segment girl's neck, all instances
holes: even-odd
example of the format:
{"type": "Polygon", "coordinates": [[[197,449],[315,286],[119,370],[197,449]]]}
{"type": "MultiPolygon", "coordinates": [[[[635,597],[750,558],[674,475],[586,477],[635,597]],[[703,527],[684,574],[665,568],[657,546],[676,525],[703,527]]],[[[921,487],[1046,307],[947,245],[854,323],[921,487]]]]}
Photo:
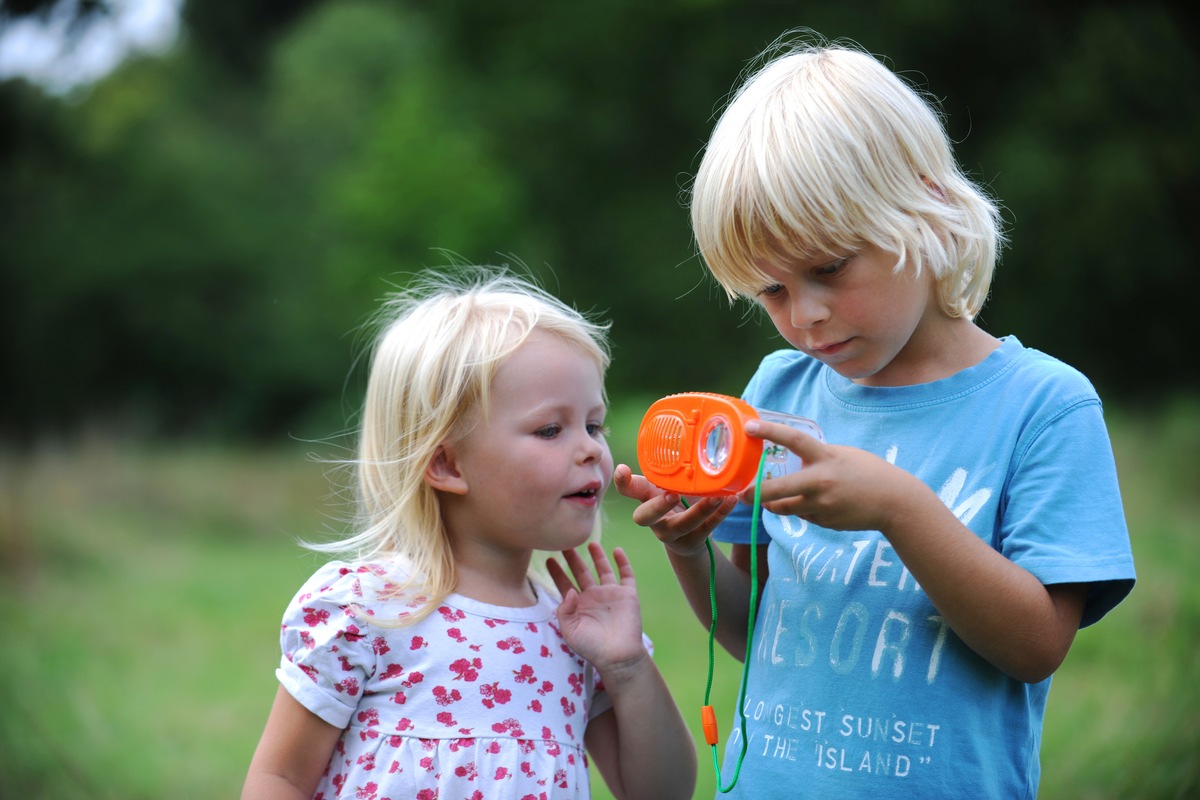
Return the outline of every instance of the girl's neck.
{"type": "Polygon", "coordinates": [[[528,607],[537,604],[537,596],[528,576],[531,554],[523,558],[486,557],[476,558],[455,553],[457,582],[454,592],[486,604],[512,608],[528,607]]]}

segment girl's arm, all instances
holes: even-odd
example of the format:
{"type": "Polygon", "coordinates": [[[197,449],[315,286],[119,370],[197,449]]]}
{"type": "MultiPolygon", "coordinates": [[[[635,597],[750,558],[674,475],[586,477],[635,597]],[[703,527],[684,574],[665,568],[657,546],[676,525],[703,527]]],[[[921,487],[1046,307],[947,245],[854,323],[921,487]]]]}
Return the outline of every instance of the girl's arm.
{"type": "Polygon", "coordinates": [[[243,800],[310,800],[330,760],[341,730],[325,722],[299,703],[285,689],[279,687],[262,736],[251,762],[241,796],[243,800]]]}
{"type": "Polygon", "coordinates": [[[584,735],[588,752],[613,794],[622,800],[691,799],[696,779],[696,758],[693,740],[661,674],[643,643],[640,611],[631,563],[621,549],[614,550],[618,578],[599,543],[590,543],[588,548],[597,573],[594,578],[579,554],[569,550],[562,554],[574,576],[574,583],[555,559],[549,562],[549,570],[563,597],[557,614],[566,643],[597,670],[614,707],[590,721],[584,735]]]}
{"type": "Polygon", "coordinates": [[[967,528],[927,485],[911,474],[861,449],[824,444],[780,424],[750,423],[746,432],[783,444],[802,458],[805,468],[762,485],[763,507],[775,513],[793,515],[832,530],[879,530],[952,630],[973,650],[1007,675],[1025,682],[1040,682],[1061,665],[1079,627],[1087,596],[1087,586],[1075,584],[1043,585],[1034,575],[1001,554],[967,528]]]}

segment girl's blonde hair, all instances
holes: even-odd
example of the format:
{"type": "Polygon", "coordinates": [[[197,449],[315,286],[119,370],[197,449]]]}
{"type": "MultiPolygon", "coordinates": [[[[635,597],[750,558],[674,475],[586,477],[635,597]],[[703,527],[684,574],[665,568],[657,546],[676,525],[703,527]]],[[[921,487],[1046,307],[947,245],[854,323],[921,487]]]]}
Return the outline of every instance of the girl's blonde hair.
{"type": "Polygon", "coordinates": [[[380,332],[374,345],[359,435],[357,470],[358,532],[338,542],[312,546],[321,551],[343,553],[358,562],[398,561],[409,578],[405,585],[389,587],[388,593],[421,601],[404,622],[412,623],[431,611],[456,586],[456,572],[435,490],[425,480],[426,470],[441,445],[456,442],[487,418],[491,380],[499,367],[535,330],[558,337],[594,361],[603,378],[610,361],[606,325],[592,321],[529,281],[495,269],[476,267],[445,273],[424,273],[386,300],[379,316],[380,332]]]}
{"type": "Polygon", "coordinates": [[[855,251],[868,243],[898,255],[897,271],[910,263],[916,272],[928,267],[937,278],[940,307],[950,316],[973,318],[984,304],[1003,237],[998,207],[959,169],[939,115],[921,95],[875,58],[850,46],[814,42],[809,39],[792,43],[783,38],[763,55],[770,59],[744,83],[720,118],[705,151],[692,191],[691,218],[697,246],[709,269],[730,296],[754,297],[770,281],[756,263],[803,260],[855,251]]]}

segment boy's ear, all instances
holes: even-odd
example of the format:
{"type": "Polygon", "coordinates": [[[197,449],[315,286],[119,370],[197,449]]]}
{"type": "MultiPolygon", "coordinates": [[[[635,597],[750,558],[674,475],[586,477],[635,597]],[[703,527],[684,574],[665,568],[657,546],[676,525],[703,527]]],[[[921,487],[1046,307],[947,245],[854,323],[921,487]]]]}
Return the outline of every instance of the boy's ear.
{"type": "Polygon", "coordinates": [[[453,448],[449,445],[440,445],[425,472],[425,482],[436,490],[454,494],[465,495],[468,489],[466,481],[457,464],[453,448]]]}

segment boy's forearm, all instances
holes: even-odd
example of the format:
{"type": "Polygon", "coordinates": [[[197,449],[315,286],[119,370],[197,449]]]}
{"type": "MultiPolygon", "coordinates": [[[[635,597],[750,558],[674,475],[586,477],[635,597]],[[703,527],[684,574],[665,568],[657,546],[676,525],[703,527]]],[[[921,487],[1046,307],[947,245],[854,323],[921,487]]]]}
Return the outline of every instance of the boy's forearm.
{"type": "MultiPolygon", "coordinates": [[[[723,648],[740,661],[744,659],[747,633],[747,616],[749,608],[749,576],[732,563],[714,543],[713,548],[716,570],[716,583],[718,607],[718,622],[716,638],[723,648]]],[[[710,564],[707,552],[702,550],[695,554],[680,554],[668,549],[668,557],[688,603],[700,622],[707,628],[711,622],[710,564]]]]}
{"type": "Polygon", "coordinates": [[[1064,604],[1059,593],[1051,592],[1034,575],[1002,555],[960,522],[932,491],[913,477],[913,483],[894,499],[889,520],[881,529],[899,557],[951,629],[973,650],[1009,676],[1032,683],[1050,676],[1064,658],[1077,629],[1082,605],[1075,609],[1077,594],[1072,594],[1064,604]]]}

